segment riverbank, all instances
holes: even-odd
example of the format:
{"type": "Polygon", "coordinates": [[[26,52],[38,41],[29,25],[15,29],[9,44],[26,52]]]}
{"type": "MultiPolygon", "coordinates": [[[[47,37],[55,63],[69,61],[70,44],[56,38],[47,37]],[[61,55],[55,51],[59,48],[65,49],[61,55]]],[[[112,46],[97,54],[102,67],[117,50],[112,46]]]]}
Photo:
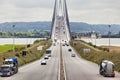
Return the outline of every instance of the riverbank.
{"type": "MultiPolygon", "coordinates": [[[[87,38],[83,38],[79,39],[76,40],[82,40],[88,43],[92,43],[93,45],[100,46],[109,46],[109,38],[102,38],[94,39],[96,38],[91,38],[85,39],[87,38]]],[[[113,46],[119,46],[120,48],[120,38],[110,38],[110,45],[113,46]]]]}
{"type": "Polygon", "coordinates": [[[36,41],[33,45],[30,45],[27,49],[23,48],[25,49],[21,49],[13,53],[13,51],[6,52],[4,53],[0,53],[0,66],[4,60],[4,59],[12,57],[17,57],[18,58],[19,66],[22,66],[23,65],[31,62],[41,58],[41,57],[45,52],[45,50],[51,46],[51,41],[49,40],[40,40],[36,41]],[[37,48],[39,46],[43,46],[43,47],[42,51],[38,51],[37,48]],[[26,54],[23,54],[23,51],[26,51],[26,54]]]}
{"type": "Polygon", "coordinates": [[[86,43],[82,41],[77,41],[77,43],[78,44],[74,45],[73,41],[70,41],[70,45],[76,50],[81,57],[85,59],[93,62],[99,64],[101,60],[105,59],[103,60],[109,60],[113,62],[114,64],[115,62],[115,70],[119,72],[120,72],[120,59],[119,61],[120,57],[120,51],[119,53],[113,52],[108,52],[97,48],[86,43]],[[84,49],[88,49],[91,51],[88,51],[84,52],[84,49]]]}

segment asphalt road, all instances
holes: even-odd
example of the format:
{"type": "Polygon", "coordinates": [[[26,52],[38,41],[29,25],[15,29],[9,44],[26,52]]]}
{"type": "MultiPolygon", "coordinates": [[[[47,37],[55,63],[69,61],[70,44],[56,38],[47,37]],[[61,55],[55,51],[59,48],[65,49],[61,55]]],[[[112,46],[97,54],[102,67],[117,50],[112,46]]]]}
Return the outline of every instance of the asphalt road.
{"type": "Polygon", "coordinates": [[[64,46],[62,46],[62,51],[64,63],[66,75],[66,80],[120,80],[120,74],[116,73],[116,75],[113,79],[113,77],[104,77],[100,75],[99,74],[99,68],[97,64],[90,62],[81,58],[82,57],[77,56],[76,52],[72,49],[72,52],[68,52],[68,49],[72,47],[68,46],[70,47],[64,46]],[[76,54],[76,57],[71,57],[71,54],[74,53],[76,54]]]}
{"type": "MultiPolygon", "coordinates": [[[[68,46],[62,46],[63,61],[64,63],[65,72],[66,76],[66,80],[120,80],[120,74],[116,73],[116,76],[114,78],[110,77],[104,77],[100,75],[99,74],[99,68],[97,64],[90,62],[81,58],[82,57],[77,56],[76,52],[72,49],[72,52],[68,52],[68,49],[72,47],[68,46]],[[74,53],[76,54],[76,57],[71,57],[71,54],[74,53]]],[[[50,48],[54,49],[52,51],[52,57],[47,60],[47,65],[41,65],[40,62],[42,59],[36,61],[26,65],[19,68],[19,72],[17,74],[13,75],[10,77],[0,77],[0,80],[58,80],[59,74],[59,67],[60,47],[58,44],[57,46],[53,46],[50,48]]]]}
{"type": "Polygon", "coordinates": [[[55,46],[50,47],[52,48],[52,57],[50,57],[47,61],[47,65],[41,65],[40,62],[42,60],[44,59],[41,59],[26,65],[19,68],[19,72],[16,74],[9,77],[0,77],[0,80],[58,80],[59,70],[59,58],[60,50],[59,45],[56,47],[57,46],[53,47],[55,46]]]}

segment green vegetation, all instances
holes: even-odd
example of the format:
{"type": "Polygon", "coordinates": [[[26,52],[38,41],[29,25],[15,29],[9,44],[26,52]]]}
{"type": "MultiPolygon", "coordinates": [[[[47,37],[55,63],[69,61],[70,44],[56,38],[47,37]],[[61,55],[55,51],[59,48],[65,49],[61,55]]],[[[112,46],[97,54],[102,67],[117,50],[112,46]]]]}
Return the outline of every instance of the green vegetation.
{"type": "Polygon", "coordinates": [[[115,65],[115,70],[120,72],[120,53],[117,53],[113,52],[115,53],[109,52],[102,50],[99,49],[94,47],[95,46],[90,46],[90,45],[85,43],[82,41],[78,41],[76,45],[74,45],[73,41],[70,41],[71,46],[80,54],[80,56],[87,60],[91,61],[98,64],[100,63],[100,61],[104,59],[112,61],[115,65]],[[91,50],[90,52],[86,53],[84,53],[83,49],[84,49],[87,48],[91,50]]]}
{"type": "MultiPolygon", "coordinates": [[[[0,45],[0,54],[2,52],[6,52],[12,50],[13,50],[13,45],[0,45]]],[[[14,45],[15,47],[15,49],[23,48],[25,46],[23,45],[14,45]]]]}
{"type": "Polygon", "coordinates": [[[13,34],[14,34],[14,37],[19,38],[49,38],[50,34],[50,32],[46,31],[39,31],[33,30],[35,31],[29,31],[23,32],[25,31],[21,32],[16,31],[18,32],[14,31],[16,32],[12,33],[14,32],[9,31],[0,31],[0,38],[12,38],[13,36],[13,34]]]}
{"type": "Polygon", "coordinates": [[[19,62],[19,66],[22,66],[23,65],[31,62],[41,58],[41,57],[45,52],[45,50],[51,46],[51,41],[49,40],[47,41],[38,41],[34,44],[33,45],[29,45],[27,49],[24,48],[20,49],[18,49],[14,54],[12,51],[0,53],[0,64],[3,64],[1,63],[5,60],[4,59],[12,57],[17,57],[19,62]],[[39,46],[43,46],[43,47],[42,51],[38,51],[37,48],[39,46]],[[23,55],[23,51],[27,52],[26,53],[26,54],[23,55]]]}

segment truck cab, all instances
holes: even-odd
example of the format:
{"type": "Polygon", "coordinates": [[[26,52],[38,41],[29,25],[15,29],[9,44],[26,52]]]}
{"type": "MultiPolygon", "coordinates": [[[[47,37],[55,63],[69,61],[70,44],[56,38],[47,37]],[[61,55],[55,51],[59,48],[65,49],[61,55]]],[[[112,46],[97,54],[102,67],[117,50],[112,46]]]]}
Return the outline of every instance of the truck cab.
{"type": "Polygon", "coordinates": [[[13,74],[12,67],[9,65],[3,65],[1,66],[0,67],[0,76],[11,76],[13,74]]]}
{"type": "Polygon", "coordinates": [[[8,58],[10,59],[5,59],[4,64],[5,65],[9,65],[12,69],[13,72],[16,73],[18,72],[18,62],[17,58],[8,58]]]}
{"type": "Polygon", "coordinates": [[[10,65],[12,68],[14,65],[14,61],[11,59],[5,59],[4,64],[6,65],[10,65]]]}
{"type": "Polygon", "coordinates": [[[47,57],[51,57],[51,49],[47,49],[46,52],[46,54],[49,56],[47,57]]]}

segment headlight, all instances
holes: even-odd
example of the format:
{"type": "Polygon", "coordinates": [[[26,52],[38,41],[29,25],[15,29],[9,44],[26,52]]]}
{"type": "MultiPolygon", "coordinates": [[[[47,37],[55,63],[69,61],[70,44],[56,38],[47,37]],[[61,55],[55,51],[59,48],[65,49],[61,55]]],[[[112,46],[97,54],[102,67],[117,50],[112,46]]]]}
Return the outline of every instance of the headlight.
{"type": "Polygon", "coordinates": [[[10,75],[10,72],[8,72],[7,75],[10,75]]]}
{"type": "Polygon", "coordinates": [[[1,71],[0,74],[1,75],[2,75],[1,71]]]}

